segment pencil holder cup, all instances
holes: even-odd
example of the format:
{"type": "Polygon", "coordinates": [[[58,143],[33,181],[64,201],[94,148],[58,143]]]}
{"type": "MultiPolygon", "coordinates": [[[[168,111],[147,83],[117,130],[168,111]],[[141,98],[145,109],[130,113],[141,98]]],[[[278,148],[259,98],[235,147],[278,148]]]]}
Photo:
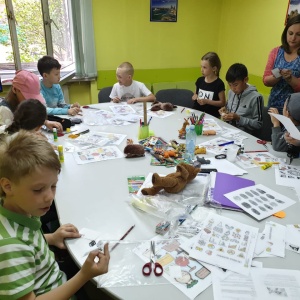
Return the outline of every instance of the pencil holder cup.
{"type": "Polygon", "coordinates": [[[139,127],[138,136],[138,138],[139,140],[144,139],[148,137],[149,137],[149,126],[147,125],[143,125],[139,127]]]}
{"type": "Polygon", "coordinates": [[[195,125],[195,131],[197,135],[202,135],[203,128],[203,124],[197,124],[199,125],[195,125]]]}

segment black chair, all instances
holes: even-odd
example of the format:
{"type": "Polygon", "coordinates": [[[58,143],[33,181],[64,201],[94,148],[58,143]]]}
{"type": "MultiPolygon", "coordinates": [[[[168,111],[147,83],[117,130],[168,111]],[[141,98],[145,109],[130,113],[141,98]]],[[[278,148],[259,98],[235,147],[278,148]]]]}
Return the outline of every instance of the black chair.
{"type": "Polygon", "coordinates": [[[270,115],[268,113],[268,107],[263,107],[262,115],[263,125],[261,129],[257,131],[254,135],[258,138],[262,140],[269,141],[271,141],[271,137],[273,124],[272,124],[270,115]]]}
{"type": "Polygon", "coordinates": [[[112,86],[110,86],[108,87],[103,88],[99,91],[98,96],[98,103],[110,102],[111,100],[109,96],[110,95],[112,90],[112,86]]]}
{"type": "Polygon", "coordinates": [[[189,108],[193,108],[193,101],[192,99],[193,93],[191,90],[183,89],[165,89],[157,91],[156,96],[156,100],[160,102],[169,102],[175,105],[183,106],[189,108]]]}

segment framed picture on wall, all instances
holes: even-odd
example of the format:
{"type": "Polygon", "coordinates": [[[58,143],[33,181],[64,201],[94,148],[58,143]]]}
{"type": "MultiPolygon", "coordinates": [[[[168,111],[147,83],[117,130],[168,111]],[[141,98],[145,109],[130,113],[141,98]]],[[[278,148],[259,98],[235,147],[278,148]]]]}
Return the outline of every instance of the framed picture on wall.
{"type": "Polygon", "coordinates": [[[300,14],[300,0],[289,0],[287,11],[285,23],[286,26],[287,21],[291,18],[299,14],[300,14]]]}
{"type": "Polygon", "coordinates": [[[153,22],[177,22],[177,20],[178,0],[150,0],[150,21],[153,22]]]}

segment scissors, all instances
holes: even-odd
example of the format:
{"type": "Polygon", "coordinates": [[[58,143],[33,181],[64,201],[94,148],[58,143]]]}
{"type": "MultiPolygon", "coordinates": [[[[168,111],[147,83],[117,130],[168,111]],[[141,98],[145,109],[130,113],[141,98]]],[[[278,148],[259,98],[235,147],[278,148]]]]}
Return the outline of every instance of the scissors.
{"type": "Polygon", "coordinates": [[[262,145],[267,149],[268,149],[267,145],[266,147],[267,141],[263,140],[257,140],[257,143],[262,145]]]}
{"type": "Polygon", "coordinates": [[[161,276],[163,273],[163,268],[160,263],[155,262],[155,242],[153,241],[151,241],[150,250],[150,262],[147,263],[143,266],[142,271],[142,272],[144,276],[148,276],[151,274],[152,270],[152,262],[154,265],[154,269],[153,269],[155,276],[161,276]]]}

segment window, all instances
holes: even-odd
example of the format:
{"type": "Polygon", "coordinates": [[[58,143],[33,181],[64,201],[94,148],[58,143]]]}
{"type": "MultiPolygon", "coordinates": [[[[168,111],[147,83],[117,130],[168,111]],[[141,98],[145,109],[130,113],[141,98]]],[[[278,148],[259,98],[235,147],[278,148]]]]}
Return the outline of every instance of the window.
{"type": "MultiPolygon", "coordinates": [[[[44,55],[50,55],[56,58],[62,66],[62,72],[65,68],[74,70],[74,56],[72,30],[69,4],[68,0],[0,0],[0,73],[5,75],[14,74],[15,70],[24,69],[37,72],[37,60],[44,55]]],[[[3,80],[6,77],[2,76],[3,80]]]]}

